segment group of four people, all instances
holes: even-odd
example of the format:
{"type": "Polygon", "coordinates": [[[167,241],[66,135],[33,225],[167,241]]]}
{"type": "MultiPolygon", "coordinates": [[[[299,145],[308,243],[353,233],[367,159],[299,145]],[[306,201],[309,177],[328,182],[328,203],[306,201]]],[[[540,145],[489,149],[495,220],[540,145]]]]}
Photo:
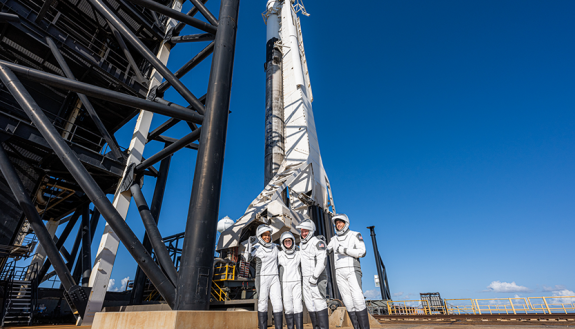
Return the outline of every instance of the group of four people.
{"type": "Polygon", "coordinates": [[[328,253],[334,252],[337,285],[342,299],[355,329],[369,329],[369,318],[361,285],[362,274],[359,259],[365,256],[366,250],[361,233],[349,230],[349,219],[344,213],[332,217],[337,235],[327,245],[323,236],[315,236],[315,224],[310,220],[306,220],[296,227],[300,232],[300,241],[299,250],[295,245],[295,239],[291,232],[287,231],[280,236],[280,246],[272,243],[272,229],[266,225],[260,225],[256,231],[257,239],[249,239],[243,256],[246,261],[256,260],[256,289],[258,293],[258,321],[260,329],[267,329],[268,307],[268,297],[272,305],[276,329],[282,328],[284,309],[287,329],[303,329],[303,310],[302,295],[314,329],[329,329],[328,310],[325,293],[327,284],[326,266],[328,253]]]}

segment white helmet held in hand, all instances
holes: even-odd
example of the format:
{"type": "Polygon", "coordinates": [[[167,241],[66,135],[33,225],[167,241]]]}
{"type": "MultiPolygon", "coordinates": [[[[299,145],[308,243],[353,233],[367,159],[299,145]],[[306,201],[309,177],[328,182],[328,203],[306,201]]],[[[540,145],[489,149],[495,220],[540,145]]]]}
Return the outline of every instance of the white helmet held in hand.
{"type": "Polygon", "coordinates": [[[303,243],[307,243],[313,236],[316,228],[315,229],[315,225],[311,220],[307,219],[300,223],[296,228],[301,230],[302,229],[310,230],[309,231],[308,235],[304,238],[302,236],[301,240],[303,243]]]}
{"type": "Polygon", "coordinates": [[[263,233],[268,232],[270,233],[270,236],[271,238],[272,230],[268,225],[262,224],[263,225],[259,225],[256,231],[256,235],[259,243],[265,247],[270,247],[272,246],[272,242],[271,239],[269,243],[268,243],[263,240],[261,236],[262,236],[263,233]]]}
{"type": "Polygon", "coordinates": [[[295,251],[295,239],[293,235],[290,231],[287,231],[283,233],[280,238],[280,243],[283,250],[288,254],[293,254],[295,251]],[[285,247],[284,242],[285,239],[290,239],[292,240],[292,244],[291,248],[289,248],[285,247]]]}
{"type": "Polygon", "coordinates": [[[343,214],[336,214],[333,218],[332,216],[332,221],[335,227],[336,234],[340,236],[344,235],[349,229],[350,223],[347,215],[343,214]],[[344,226],[341,230],[337,230],[336,223],[336,221],[342,221],[346,224],[344,226]]]}

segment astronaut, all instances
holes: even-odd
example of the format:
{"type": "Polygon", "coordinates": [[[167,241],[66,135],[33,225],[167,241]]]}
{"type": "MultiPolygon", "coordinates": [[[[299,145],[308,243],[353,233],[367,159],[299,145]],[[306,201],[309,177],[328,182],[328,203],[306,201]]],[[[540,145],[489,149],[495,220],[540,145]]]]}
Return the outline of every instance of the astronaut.
{"type": "Polygon", "coordinates": [[[310,220],[305,220],[296,227],[301,230],[301,234],[300,251],[304,301],[312,322],[313,328],[329,329],[329,318],[326,299],[327,277],[325,270],[327,261],[326,243],[321,239],[314,236],[315,228],[315,224],[310,220]]]}
{"type": "Polygon", "coordinates": [[[254,258],[256,261],[256,290],[258,294],[258,324],[260,329],[266,329],[268,317],[268,296],[271,301],[276,329],[281,329],[283,325],[283,311],[280,282],[278,275],[278,263],[277,259],[279,252],[278,245],[271,243],[271,235],[272,231],[270,227],[266,225],[259,225],[256,231],[257,241],[251,237],[248,241],[243,257],[247,262],[251,262],[254,258]]]}
{"type": "Polygon", "coordinates": [[[359,232],[349,230],[350,223],[346,214],[337,214],[332,219],[335,229],[337,235],[332,238],[327,248],[328,252],[334,252],[337,285],[342,299],[351,319],[354,329],[370,329],[369,317],[362,289],[362,273],[359,258],[365,257],[366,249],[363,238],[359,232]]]}
{"type": "Polygon", "coordinates": [[[303,329],[303,313],[301,276],[300,261],[300,252],[296,249],[294,236],[291,232],[287,231],[280,236],[280,245],[283,250],[279,252],[278,259],[280,278],[283,294],[283,301],[286,324],[288,329],[294,329],[294,322],[297,329],[303,329]]]}

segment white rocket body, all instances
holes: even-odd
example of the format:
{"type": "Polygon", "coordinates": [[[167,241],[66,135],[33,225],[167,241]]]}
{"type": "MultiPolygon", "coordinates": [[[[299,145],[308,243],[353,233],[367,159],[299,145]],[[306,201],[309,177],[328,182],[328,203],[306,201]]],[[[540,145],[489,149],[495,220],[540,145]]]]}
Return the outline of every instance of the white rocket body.
{"type": "Polygon", "coordinates": [[[290,0],[283,1],[269,0],[267,4],[267,41],[277,37],[282,56],[281,60],[283,89],[281,94],[283,105],[284,130],[275,132],[283,137],[285,157],[276,173],[263,190],[249,206],[245,213],[236,223],[221,234],[217,247],[218,251],[240,246],[241,241],[247,240],[245,229],[265,222],[272,227],[272,237],[275,241],[285,231],[289,230],[299,237],[299,232],[294,228],[302,221],[310,218],[307,207],[314,205],[331,212],[336,213],[327,176],[323,167],[312,108],[313,99],[305,55],[300,23],[290,0]],[[281,194],[287,188],[289,192],[289,205],[285,204],[281,194]]]}

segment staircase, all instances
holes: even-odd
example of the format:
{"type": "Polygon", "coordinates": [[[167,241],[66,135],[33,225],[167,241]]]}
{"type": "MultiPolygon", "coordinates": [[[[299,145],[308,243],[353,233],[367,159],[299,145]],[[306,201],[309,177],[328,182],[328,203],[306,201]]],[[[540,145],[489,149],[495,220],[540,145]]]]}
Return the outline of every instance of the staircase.
{"type": "Polygon", "coordinates": [[[37,297],[37,264],[25,267],[16,267],[13,262],[5,271],[2,276],[4,280],[4,301],[2,317],[2,327],[6,326],[29,325],[32,323],[33,315],[36,307],[37,297]]]}

